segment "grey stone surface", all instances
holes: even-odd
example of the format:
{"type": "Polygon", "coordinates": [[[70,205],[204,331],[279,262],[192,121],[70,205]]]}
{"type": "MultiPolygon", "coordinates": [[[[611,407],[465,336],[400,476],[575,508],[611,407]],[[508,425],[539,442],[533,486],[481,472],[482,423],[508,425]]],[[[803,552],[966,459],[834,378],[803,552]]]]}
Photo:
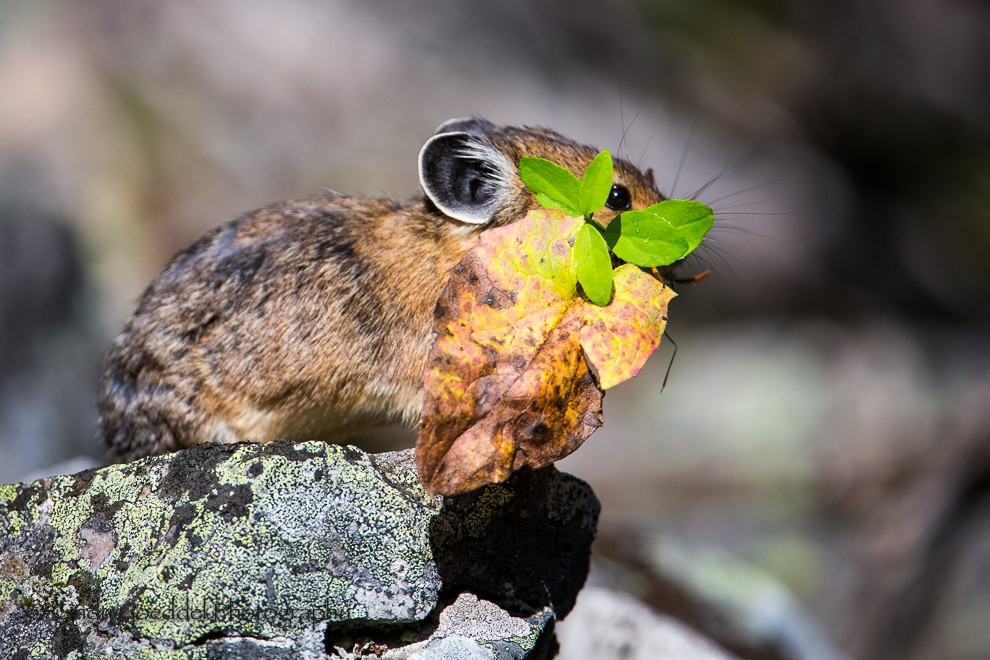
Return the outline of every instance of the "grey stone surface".
{"type": "Polygon", "coordinates": [[[589,550],[598,514],[598,503],[588,485],[553,469],[520,472],[507,482],[452,499],[430,498],[418,484],[411,452],[370,455],[354,448],[318,443],[276,443],[200,448],[26,484],[0,485],[0,656],[67,657],[77,652],[179,657],[326,657],[327,652],[362,657],[467,657],[465,648],[482,657],[546,657],[554,650],[553,621],[568,613],[587,573],[589,550]]]}
{"type": "Polygon", "coordinates": [[[844,654],[840,652],[803,607],[781,582],[753,565],[714,548],[687,545],[675,538],[664,534],[649,534],[642,539],[643,565],[672,591],[676,591],[685,602],[694,603],[698,627],[727,647],[735,649],[742,655],[795,660],[845,660],[844,654]]]}
{"type": "Polygon", "coordinates": [[[361,651],[377,651],[384,660],[397,660],[409,658],[420,660],[448,660],[497,658],[504,660],[519,658],[550,658],[557,647],[554,630],[554,613],[549,606],[527,617],[514,616],[495,604],[468,593],[461,593],[455,601],[439,610],[438,616],[432,617],[431,625],[424,627],[419,634],[436,626],[425,639],[415,639],[415,631],[406,631],[391,648],[373,640],[363,641],[346,635],[329,637],[328,647],[340,657],[349,658],[368,657],[361,655],[361,651]]]}
{"type": "Polygon", "coordinates": [[[730,660],[737,657],[729,654],[693,630],[672,618],[655,613],[631,596],[601,587],[588,587],[582,592],[571,617],[559,624],[558,628],[562,658],[569,660],[730,660]]]}

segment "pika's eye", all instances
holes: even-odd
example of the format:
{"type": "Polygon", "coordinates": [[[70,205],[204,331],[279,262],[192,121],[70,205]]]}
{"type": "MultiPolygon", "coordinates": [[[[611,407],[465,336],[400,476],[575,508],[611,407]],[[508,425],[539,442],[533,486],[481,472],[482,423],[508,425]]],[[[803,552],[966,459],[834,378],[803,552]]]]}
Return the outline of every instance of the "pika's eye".
{"type": "Polygon", "coordinates": [[[606,204],[609,209],[617,211],[623,211],[631,208],[631,195],[627,188],[621,185],[614,184],[611,189],[606,204]]]}

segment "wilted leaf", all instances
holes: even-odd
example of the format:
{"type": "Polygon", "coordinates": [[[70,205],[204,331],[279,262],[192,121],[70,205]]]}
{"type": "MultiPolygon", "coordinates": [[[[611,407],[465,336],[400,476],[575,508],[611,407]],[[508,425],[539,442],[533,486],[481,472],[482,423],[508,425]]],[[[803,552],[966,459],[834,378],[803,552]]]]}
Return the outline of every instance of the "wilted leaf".
{"type": "Polygon", "coordinates": [[[607,307],[587,305],[580,335],[580,342],[586,359],[596,375],[601,389],[608,389],[637,375],[651,354],[658,348],[666,324],[668,303],[676,295],[673,291],[631,264],[623,264],[613,272],[614,299],[607,307]]]}
{"type": "Polygon", "coordinates": [[[543,467],[571,453],[602,424],[602,392],[590,370],[594,370],[602,387],[609,387],[636,374],[659,343],[666,319],[666,305],[675,294],[653,277],[630,265],[616,269],[612,304],[601,308],[582,299],[577,291],[572,244],[584,221],[559,212],[539,210],[512,224],[483,233],[478,243],[453,270],[435,311],[435,341],[426,370],[424,411],[417,446],[417,464],[421,480],[431,493],[452,494],[470,491],[487,483],[500,482],[520,467],[543,467]]]}

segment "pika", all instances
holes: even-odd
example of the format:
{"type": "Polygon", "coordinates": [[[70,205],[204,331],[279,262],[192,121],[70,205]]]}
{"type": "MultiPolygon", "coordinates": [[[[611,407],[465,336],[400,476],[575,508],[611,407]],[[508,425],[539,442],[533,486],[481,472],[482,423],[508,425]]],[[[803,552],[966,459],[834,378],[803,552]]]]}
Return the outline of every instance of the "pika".
{"type": "MultiPolygon", "coordinates": [[[[434,307],[450,272],[484,229],[508,224],[539,205],[519,178],[518,161],[525,156],[548,158],[581,176],[597,152],[546,128],[500,126],[473,116],[443,122],[419,152],[419,178],[424,193],[405,201],[330,193],[277,203],[246,214],[211,231],[172,258],[141,296],[137,309],[108,349],[98,399],[101,444],[113,459],[128,460],[206,443],[266,442],[278,439],[339,441],[355,431],[393,423],[417,425],[421,414],[425,368],[432,337],[434,307]]],[[[607,221],[623,210],[646,207],[663,200],[650,171],[643,172],[624,160],[615,159],[614,184],[601,220],[607,221]]]]}

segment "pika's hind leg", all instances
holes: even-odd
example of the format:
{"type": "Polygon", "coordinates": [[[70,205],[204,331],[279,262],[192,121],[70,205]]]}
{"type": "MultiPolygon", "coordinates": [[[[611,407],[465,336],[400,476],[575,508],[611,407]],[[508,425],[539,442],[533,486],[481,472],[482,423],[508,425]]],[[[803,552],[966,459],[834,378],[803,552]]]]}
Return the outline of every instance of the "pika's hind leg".
{"type": "Polygon", "coordinates": [[[115,459],[129,461],[141,457],[173,451],[198,443],[199,430],[202,416],[194,405],[193,394],[184,392],[158,374],[143,371],[136,375],[127,373],[116,365],[105,373],[98,402],[100,413],[99,421],[102,447],[115,459]]]}

